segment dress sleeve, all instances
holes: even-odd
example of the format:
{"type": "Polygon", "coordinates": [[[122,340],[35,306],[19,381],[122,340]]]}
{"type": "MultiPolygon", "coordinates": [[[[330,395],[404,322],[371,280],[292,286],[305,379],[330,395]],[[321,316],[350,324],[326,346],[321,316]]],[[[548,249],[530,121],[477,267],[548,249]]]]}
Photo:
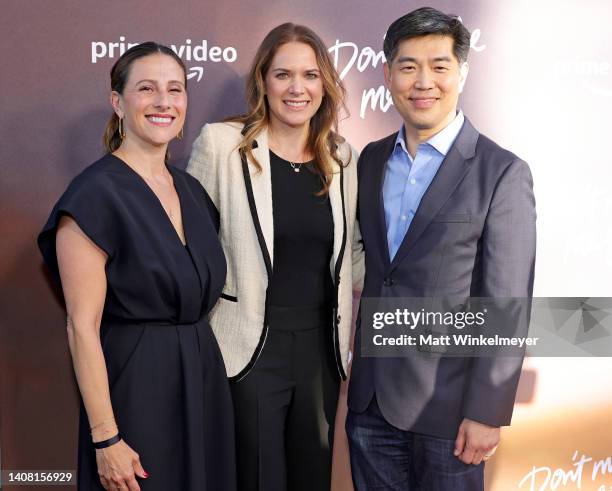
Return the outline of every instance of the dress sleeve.
{"type": "Polygon", "coordinates": [[[60,219],[64,215],[70,216],[87,236],[111,258],[114,253],[114,244],[112,228],[112,204],[109,194],[100,180],[99,176],[84,175],[82,174],[73,180],[65,192],[54,206],[48,219],[38,237],[38,246],[42,254],[44,261],[58,282],[60,281],[56,250],[56,234],[60,219]]]}

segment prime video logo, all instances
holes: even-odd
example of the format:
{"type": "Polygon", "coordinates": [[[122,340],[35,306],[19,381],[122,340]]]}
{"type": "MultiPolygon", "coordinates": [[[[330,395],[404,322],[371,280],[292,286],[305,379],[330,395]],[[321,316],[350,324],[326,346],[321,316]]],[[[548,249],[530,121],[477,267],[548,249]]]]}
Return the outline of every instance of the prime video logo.
{"type": "MultiPolygon", "coordinates": [[[[171,44],[170,47],[182,60],[189,62],[212,62],[217,63],[221,62],[232,63],[236,61],[238,57],[238,53],[236,48],[231,46],[225,47],[215,46],[209,45],[207,40],[202,40],[196,44],[190,39],[186,39],[184,44],[179,45],[171,44]]],[[[100,60],[106,58],[112,59],[120,57],[126,51],[132,47],[138,45],[140,42],[126,42],[126,36],[119,36],[119,42],[91,41],[91,64],[95,64],[100,60]]],[[[189,69],[190,73],[188,79],[198,75],[198,81],[201,79],[204,67],[196,66],[189,69]]]]}
{"type": "Polygon", "coordinates": [[[578,82],[582,88],[586,89],[596,96],[612,97],[612,90],[610,87],[611,65],[607,59],[597,58],[583,58],[579,59],[563,59],[558,61],[554,64],[555,76],[558,80],[578,82]]]}

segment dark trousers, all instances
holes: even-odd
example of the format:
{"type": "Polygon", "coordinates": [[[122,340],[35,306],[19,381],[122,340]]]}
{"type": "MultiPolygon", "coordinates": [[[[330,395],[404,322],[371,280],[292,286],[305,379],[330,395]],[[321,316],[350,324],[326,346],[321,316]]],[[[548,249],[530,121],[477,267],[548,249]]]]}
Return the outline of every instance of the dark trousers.
{"type": "Polygon", "coordinates": [[[269,329],[263,350],[253,368],[245,378],[231,386],[235,411],[238,484],[238,491],[328,491],[330,487],[333,432],[339,389],[339,380],[333,352],[331,325],[332,313],[330,309],[294,308],[270,307],[269,312],[269,329]]]}
{"type": "Polygon", "coordinates": [[[477,466],[465,464],[453,455],[455,441],[401,430],[390,425],[384,418],[374,397],[367,410],[362,413],[348,412],[346,426],[349,443],[352,475],[356,491],[376,490],[382,491],[482,491],[484,487],[484,463],[477,466]]]}

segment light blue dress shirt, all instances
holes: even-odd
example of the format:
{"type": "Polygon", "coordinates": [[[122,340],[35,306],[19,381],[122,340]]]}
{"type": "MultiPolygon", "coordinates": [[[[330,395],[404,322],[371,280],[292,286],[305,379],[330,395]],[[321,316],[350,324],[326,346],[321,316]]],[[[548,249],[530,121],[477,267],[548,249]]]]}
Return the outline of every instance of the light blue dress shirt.
{"type": "Polygon", "coordinates": [[[417,210],[423,196],[427,190],[459,132],[464,122],[464,114],[460,111],[452,122],[434,136],[419,145],[414,159],[409,155],[406,144],[403,125],[399,132],[392,153],[387,163],[386,167],[383,188],[383,195],[389,254],[392,261],[400,246],[417,210]]]}

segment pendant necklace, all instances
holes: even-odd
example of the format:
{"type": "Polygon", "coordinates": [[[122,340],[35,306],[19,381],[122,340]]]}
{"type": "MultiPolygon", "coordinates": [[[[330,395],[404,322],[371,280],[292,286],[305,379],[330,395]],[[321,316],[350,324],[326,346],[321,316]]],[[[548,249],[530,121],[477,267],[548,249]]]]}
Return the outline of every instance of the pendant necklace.
{"type": "Polygon", "coordinates": [[[303,162],[298,163],[290,162],[289,161],[291,168],[295,171],[293,172],[299,173],[300,171],[300,169],[303,164],[303,162]]]}

